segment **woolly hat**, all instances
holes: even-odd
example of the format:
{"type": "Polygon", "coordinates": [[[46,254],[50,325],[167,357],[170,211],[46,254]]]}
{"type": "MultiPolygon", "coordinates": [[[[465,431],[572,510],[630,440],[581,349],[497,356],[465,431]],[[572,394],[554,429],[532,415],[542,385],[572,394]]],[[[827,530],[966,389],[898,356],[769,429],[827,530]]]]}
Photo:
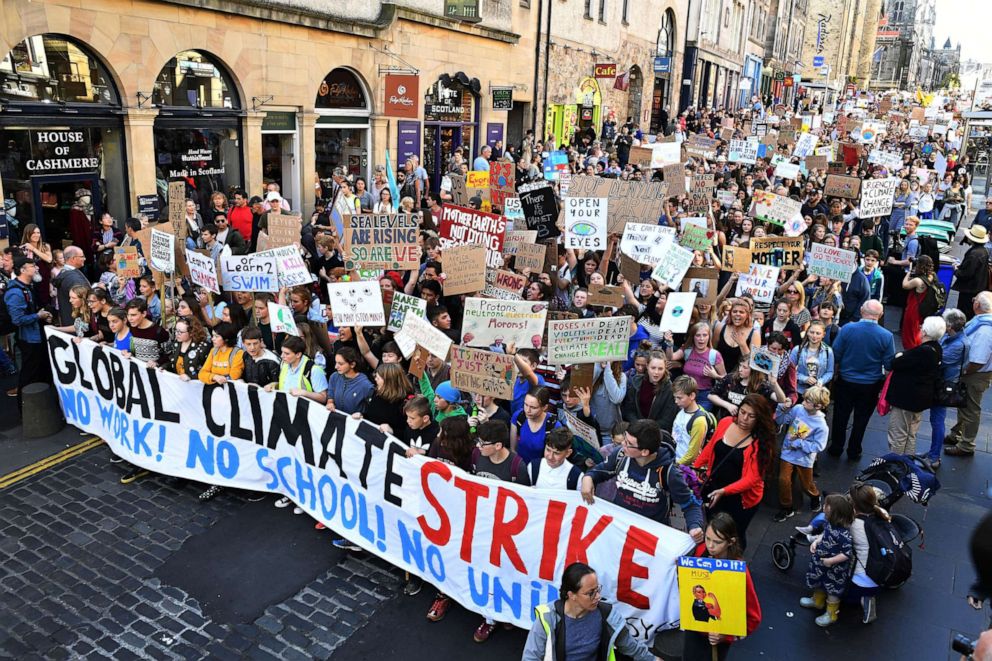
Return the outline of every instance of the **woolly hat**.
{"type": "Polygon", "coordinates": [[[435,390],[435,395],[452,404],[457,404],[461,399],[461,392],[452,386],[450,380],[440,383],[435,390]]]}

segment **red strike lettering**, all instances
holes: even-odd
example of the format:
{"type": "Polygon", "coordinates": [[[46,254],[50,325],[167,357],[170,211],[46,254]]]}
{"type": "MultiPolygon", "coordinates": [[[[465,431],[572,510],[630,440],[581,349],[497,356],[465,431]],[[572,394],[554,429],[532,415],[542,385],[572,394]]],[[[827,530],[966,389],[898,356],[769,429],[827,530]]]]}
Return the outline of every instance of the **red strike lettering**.
{"type": "Polygon", "coordinates": [[[423,465],[421,471],[421,483],[423,492],[426,499],[438,515],[439,521],[437,528],[432,528],[427,522],[426,518],[422,515],[418,517],[417,521],[428,540],[438,546],[445,546],[451,538],[451,523],[442,505],[430,489],[429,480],[430,476],[434,474],[441,476],[445,481],[450,481],[453,474],[446,464],[440,461],[430,461],[423,465]]]}
{"type": "Polygon", "coordinates": [[[600,536],[613,520],[613,516],[601,516],[587,535],[583,536],[582,532],[585,526],[585,522],[588,516],[588,507],[579,507],[573,520],[567,549],[565,562],[566,566],[575,562],[580,562],[588,564],[587,549],[600,536]]]}
{"type": "Polygon", "coordinates": [[[489,498],[489,487],[480,483],[470,481],[460,477],[455,477],[454,486],[462,490],[465,494],[466,499],[465,506],[465,520],[460,549],[460,558],[467,563],[472,563],[472,542],[474,535],[474,527],[476,522],[479,497],[489,498]]]}
{"type": "Polygon", "coordinates": [[[548,504],[543,536],[543,550],[539,568],[539,578],[548,581],[553,581],[563,518],[567,508],[566,503],[552,500],[548,504]]]}
{"type": "Polygon", "coordinates": [[[505,551],[513,566],[522,574],[527,574],[527,569],[520,556],[512,537],[524,530],[528,520],[528,513],[525,501],[519,496],[510,490],[500,487],[497,491],[497,496],[490,552],[490,563],[497,567],[501,566],[501,550],[505,551]],[[518,511],[511,520],[505,522],[506,504],[509,499],[514,500],[518,511]]]}
{"type": "Polygon", "coordinates": [[[634,556],[635,551],[641,551],[652,557],[655,552],[658,540],[656,536],[632,525],[628,529],[620,559],[617,582],[617,600],[629,604],[637,609],[648,610],[650,606],[650,598],[634,590],[632,584],[633,578],[646,579],[649,575],[648,567],[635,563],[634,556]]]}

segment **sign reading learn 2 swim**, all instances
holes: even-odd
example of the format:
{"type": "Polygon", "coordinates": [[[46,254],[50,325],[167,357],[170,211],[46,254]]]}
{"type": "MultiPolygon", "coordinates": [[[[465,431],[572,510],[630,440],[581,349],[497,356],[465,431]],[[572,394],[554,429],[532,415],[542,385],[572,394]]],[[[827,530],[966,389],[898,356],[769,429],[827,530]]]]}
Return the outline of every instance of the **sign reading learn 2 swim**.
{"type": "Polygon", "coordinates": [[[180,380],[90,341],[75,343],[70,335],[47,329],[47,347],[61,404],[68,422],[105,439],[115,454],[143,468],[204,483],[286,495],[309,514],[355,544],[406,571],[424,578],[467,608],[496,620],[530,628],[535,606],[555,599],[564,566],[578,560],[597,568],[606,598],[622,612],[635,635],[644,640],[660,629],[678,627],[679,607],[676,568],[679,557],[693,548],[689,536],[601,500],[588,507],[577,492],[537,490],[476,477],[446,463],[421,456],[405,457],[405,446],[370,423],[283,392],[269,392],[234,381],[222,385],[180,380]]]}

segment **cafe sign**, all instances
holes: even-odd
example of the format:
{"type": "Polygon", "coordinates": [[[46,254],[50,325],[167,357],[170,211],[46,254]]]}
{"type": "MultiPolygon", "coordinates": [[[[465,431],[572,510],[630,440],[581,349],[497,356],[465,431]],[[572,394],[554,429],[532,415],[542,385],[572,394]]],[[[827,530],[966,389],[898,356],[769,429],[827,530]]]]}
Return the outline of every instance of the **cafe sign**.
{"type": "Polygon", "coordinates": [[[616,78],[617,72],[617,63],[601,63],[599,64],[595,64],[594,69],[594,77],[598,79],[612,79],[616,78]]]}
{"type": "Polygon", "coordinates": [[[26,168],[36,174],[98,169],[100,159],[92,154],[91,143],[85,130],[38,130],[31,132],[31,157],[25,161],[26,168]]]}

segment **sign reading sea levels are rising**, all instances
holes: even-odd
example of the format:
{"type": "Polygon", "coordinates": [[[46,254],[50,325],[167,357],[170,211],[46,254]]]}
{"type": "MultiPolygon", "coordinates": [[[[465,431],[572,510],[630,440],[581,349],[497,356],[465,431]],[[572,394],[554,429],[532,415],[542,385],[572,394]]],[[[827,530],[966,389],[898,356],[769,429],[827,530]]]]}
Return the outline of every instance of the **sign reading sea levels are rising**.
{"type": "Polygon", "coordinates": [[[567,320],[549,320],[548,325],[548,361],[552,364],[590,363],[625,360],[627,356],[628,346],[631,330],[631,316],[567,320]]]}
{"type": "Polygon", "coordinates": [[[419,223],[419,217],[414,214],[369,214],[367,215],[353,215],[346,218],[344,224],[345,237],[344,241],[346,260],[346,268],[352,269],[356,268],[394,270],[410,270],[419,266],[420,250],[416,243],[419,223]]]}

